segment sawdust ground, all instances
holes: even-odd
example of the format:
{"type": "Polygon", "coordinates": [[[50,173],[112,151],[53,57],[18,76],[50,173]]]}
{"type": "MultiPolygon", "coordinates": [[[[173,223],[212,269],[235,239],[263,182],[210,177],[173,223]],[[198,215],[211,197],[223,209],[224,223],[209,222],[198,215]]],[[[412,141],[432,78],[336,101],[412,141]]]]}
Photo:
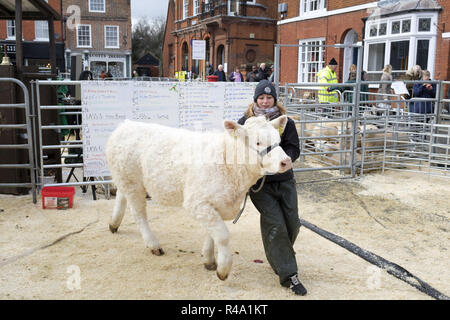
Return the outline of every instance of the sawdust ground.
{"type": "MultiPolygon", "coordinates": [[[[148,201],[148,219],[166,254],[159,257],[154,256],[145,248],[140,234],[131,214],[127,212],[118,233],[112,235],[107,228],[114,201],[105,199],[101,194],[98,201],[92,201],[91,193],[81,194],[78,189],[73,208],[69,210],[43,210],[40,202],[33,204],[30,196],[12,196],[0,195],[0,265],[0,299],[210,299],[214,300],[229,299],[300,299],[427,299],[431,298],[333,243],[302,227],[295,245],[300,278],[308,290],[308,295],[304,297],[295,296],[280,286],[265,257],[260,237],[258,214],[250,200],[238,224],[227,223],[231,234],[230,247],[233,256],[233,267],[227,281],[220,281],[214,273],[203,268],[201,252],[205,232],[191,216],[182,209],[157,206],[148,201]],[[264,263],[254,263],[257,258],[264,263]]],[[[449,250],[450,238],[450,202],[448,191],[449,180],[399,172],[389,172],[384,175],[372,174],[360,179],[332,181],[298,185],[300,215],[303,219],[338,235],[403,267],[444,294],[450,294],[449,250]]],[[[303,175],[297,174],[297,181],[302,181],[303,175]]]]}

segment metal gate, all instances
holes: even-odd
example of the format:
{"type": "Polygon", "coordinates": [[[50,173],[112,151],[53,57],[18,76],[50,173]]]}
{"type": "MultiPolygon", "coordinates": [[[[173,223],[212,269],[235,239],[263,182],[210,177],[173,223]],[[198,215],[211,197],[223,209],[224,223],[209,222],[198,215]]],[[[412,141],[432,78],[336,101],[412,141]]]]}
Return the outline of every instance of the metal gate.
{"type": "Polygon", "coordinates": [[[27,139],[27,143],[23,144],[18,144],[0,145],[0,149],[7,150],[28,150],[28,163],[16,163],[0,164],[0,169],[24,169],[30,171],[30,182],[14,183],[0,183],[0,187],[11,188],[19,187],[30,188],[32,191],[33,203],[37,202],[35,174],[34,157],[33,147],[34,143],[33,138],[34,137],[32,129],[32,113],[30,107],[29,93],[25,85],[19,80],[12,78],[0,78],[0,83],[10,82],[15,84],[22,89],[24,99],[24,103],[12,104],[0,104],[0,109],[10,108],[19,109],[25,109],[25,119],[26,123],[0,124],[0,129],[4,130],[19,129],[26,130],[26,135],[22,135],[22,137],[27,139]]]}
{"type": "MultiPolygon", "coordinates": [[[[32,83],[32,92],[35,96],[39,141],[42,141],[42,134],[44,130],[54,130],[58,131],[65,130],[78,130],[81,134],[77,134],[75,140],[67,139],[68,140],[61,139],[60,143],[56,145],[47,145],[41,144],[39,148],[36,152],[37,162],[37,174],[40,182],[40,188],[47,186],[80,186],[85,193],[87,187],[91,185],[94,199],[96,199],[95,186],[100,185],[104,190],[106,198],[109,199],[110,195],[110,190],[109,186],[112,184],[112,180],[101,177],[92,177],[88,179],[84,177],[83,164],[83,152],[82,154],[83,143],[82,139],[81,106],[69,103],[65,105],[41,105],[40,88],[43,86],[80,86],[82,81],[57,81],[53,80],[43,81],[37,80],[32,83]],[[77,117],[77,123],[71,124],[43,125],[42,110],[59,110],[59,116],[67,116],[69,115],[77,117]],[[70,171],[69,172],[65,182],[59,183],[46,179],[45,172],[48,169],[58,169],[70,171]],[[56,150],[60,151],[62,160],[60,164],[45,164],[46,158],[44,154],[44,150],[56,150]],[[81,169],[82,177],[78,178],[75,174],[75,169],[81,169]],[[72,154],[67,150],[76,149],[81,150],[76,154],[72,154]],[[70,181],[73,177],[76,181],[70,181]]],[[[75,101],[72,97],[67,101],[75,101]]]]}

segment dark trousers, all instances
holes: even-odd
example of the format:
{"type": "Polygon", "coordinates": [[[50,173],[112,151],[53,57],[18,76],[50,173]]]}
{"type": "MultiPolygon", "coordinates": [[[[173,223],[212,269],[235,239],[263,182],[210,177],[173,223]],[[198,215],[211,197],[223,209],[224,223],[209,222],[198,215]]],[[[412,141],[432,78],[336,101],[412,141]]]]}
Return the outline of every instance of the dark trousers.
{"type": "Polygon", "coordinates": [[[275,273],[279,276],[280,284],[288,286],[290,282],[290,276],[296,274],[298,270],[293,246],[299,232],[300,222],[298,212],[297,193],[295,179],[277,182],[266,182],[262,189],[256,193],[250,191],[250,198],[257,209],[260,213],[260,223],[262,239],[266,256],[268,261],[275,273]]]}

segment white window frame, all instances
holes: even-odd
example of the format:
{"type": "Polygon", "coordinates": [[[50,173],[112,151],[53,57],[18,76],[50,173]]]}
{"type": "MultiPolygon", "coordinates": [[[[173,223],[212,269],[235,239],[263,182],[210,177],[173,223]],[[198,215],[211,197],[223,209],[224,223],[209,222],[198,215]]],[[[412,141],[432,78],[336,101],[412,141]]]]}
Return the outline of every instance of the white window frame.
{"type": "Polygon", "coordinates": [[[390,63],[391,47],[391,42],[404,41],[409,41],[409,48],[408,65],[406,70],[393,70],[393,72],[404,72],[415,65],[417,61],[417,44],[419,40],[430,40],[429,45],[429,50],[427,68],[430,71],[432,78],[434,74],[435,62],[437,32],[438,12],[427,12],[421,13],[419,12],[379,19],[379,20],[367,23],[364,45],[364,59],[363,68],[370,74],[381,74],[383,70],[375,71],[368,71],[369,45],[379,43],[385,43],[385,65],[390,63]],[[406,33],[392,34],[392,25],[393,21],[406,20],[411,18],[411,23],[410,32],[406,33]],[[370,37],[370,29],[373,24],[378,24],[387,22],[387,34],[383,36],[374,36],[370,37]],[[420,32],[418,30],[419,19],[423,18],[431,18],[430,31],[420,32]]]}
{"type": "Polygon", "coordinates": [[[106,12],[106,0],[102,0],[103,2],[103,10],[101,10],[91,9],[91,4],[92,0],[89,0],[88,7],[89,12],[93,12],[104,13],[106,12]]]}
{"type": "Polygon", "coordinates": [[[92,29],[91,25],[85,24],[81,25],[81,24],[76,26],[76,37],[77,47],[80,48],[92,48],[92,29]],[[89,27],[89,45],[80,45],[79,40],[79,28],[81,27],[89,27]]]}
{"type": "MultiPolygon", "coordinates": [[[[316,72],[316,79],[312,82],[317,82],[317,73],[324,68],[325,64],[324,57],[324,47],[319,47],[319,61],[302,61],[302,56],[303,50],[310,50],[310,47],[305,47],[299,46],[298,57],[298,70],[297,83],[313,83],[304,79],[306,74],[306,79],[308,79],[308,72],[304,72],[305,68],[303,67],[313,63],[317,63],[318,65],[316,72]]],[[[325,37],[319,38],[303,39],[299,40],[299,45],[306,44],[310,44],[313,42],[319,42],[319,45],[325,45],[325,37]]],[[[307,56],[308,51],[306,51],[304,56],[307,56]]]]}
{"type": "Polygon", "coordinates": [[[182,10],[183,16],[183,20],[188,18],[189,16],[189,0],[183,0],[182,6],[183,4],[182,10]]]}
{"type": "Polygon", "coordinates": [[[228,15],[239,15],[239,11],[240,1],[238,0],[232,0],[228,1],[228,5],[227,12],[228,10],[228,15]],[[235,5],[235,11],[232,11],[232,8],[231,8],[233,1],[235,5]]]}
{"type": "Polygon", "coordinates": [[[299,17],[312,16],[320,16],[324,14],[327,10],[326,5],[326,0],[305,0],[300,0],[299,17]],[[305,10],[305,4],[308,9],[310,6],[311,2],[315,2],[317,1],[318,7],[319,8],[315,10],[311,10],[309,9],[305,10]]]}
{"type": "Polygon", "coordinates": [[[49,34],[48,21],[46,20],[36,20],[35,23],[35,37],[34,41],[43,41],[48,42],[49,40],[49,34]],[[38,36],[38,30],[43,32],[43,34],[38,36]],[[48,26],[45,29],[44,25],[48,26]]]}
{"type": "Polygon", "coordinates": [[[7,36],[6,40],[12,40],[16,38],[16,33],[15,20],[7,20],[6,22],[6,26],[7,36]],[[12,33],[11,30],[14,30],[12,33]]]}
{"type": "Polygon", "coordinates": [[[120,38],[119,34],[120,28],[119,30],[119,26],[109,25],[105,25],[104,28],[104,40],[105,48],[120,48],[119,38],[120,38]],[[107,45],[107,28],[115,28],[117,31],[117,41],[116,45],[112,46],[107,45]]]}
{"type": "Polygon", "coordinates": [[[199,14],[200,12],[200,0],[193,0],[193,16],[195,16],[199,14]]]}

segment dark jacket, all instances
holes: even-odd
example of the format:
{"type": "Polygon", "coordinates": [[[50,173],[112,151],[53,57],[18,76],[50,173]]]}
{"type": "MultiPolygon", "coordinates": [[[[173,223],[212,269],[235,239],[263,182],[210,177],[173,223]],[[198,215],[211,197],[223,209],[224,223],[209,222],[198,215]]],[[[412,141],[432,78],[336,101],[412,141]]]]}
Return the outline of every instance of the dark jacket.
{"type": "MultiPolygon", "coordinates": [[[[432,89],[428,90],[423,83],[416,83],[413,87],[413,98],[425,98],[434,99],[436,95],[436,84],[432,84],[432,89]]],[[[428,113],[434,113],[434,107],[433,109],[434,102],[428,101],[417,101],[410,104],[410,112],[423,114],[428,113]]]]}
{"type": "MultiPolygon", "coordinates": [[[[289,118],[281,138],[280,146],[284,151],[291,159],[293,164],[299,157],[300,155],[300,146],[299,139],[295,124],[292,119],[289,118]]],[[[266,183],[274,181],[284,181],[289,180],[294,178],[294,174],[292,168],[288,171],[280,174],[266,176],[266,183]]],[[[239,124],[243,125],[248,118],[245,116],[238,120],[239,124]]],[[[262,179],[261,177],[255,185],[255,187],[258,187],[262,179]]]]}
{"type": "Polygon", "coordinates": [[[88,70],[85,70],[80,73],[79,80],[93,80],[93,74],[92,72],[88,70]]]}
{"type": "Polygon", "coordinates": [[[256,81],[261,82],[259,81],[266,80],[270,77],[269,76],[268,70],[266,67],[263,71],[261,68],[259,68],[255,78],[256,78],[256,81]]]}
{"type": "Polygon", "coordinates": [[[224,71],[222,71],[216,70],[213,75],[218,76],[218,81],[227,81],[226,76],[224,71]]]}
{"type": "Polygon", "coordinates": [[[246,82],[256,82],[257,80],[256,81],[256,76],[258,72],[256,71],[254,72],[252,71],[248,73],[246,78],[246,82]]]}

